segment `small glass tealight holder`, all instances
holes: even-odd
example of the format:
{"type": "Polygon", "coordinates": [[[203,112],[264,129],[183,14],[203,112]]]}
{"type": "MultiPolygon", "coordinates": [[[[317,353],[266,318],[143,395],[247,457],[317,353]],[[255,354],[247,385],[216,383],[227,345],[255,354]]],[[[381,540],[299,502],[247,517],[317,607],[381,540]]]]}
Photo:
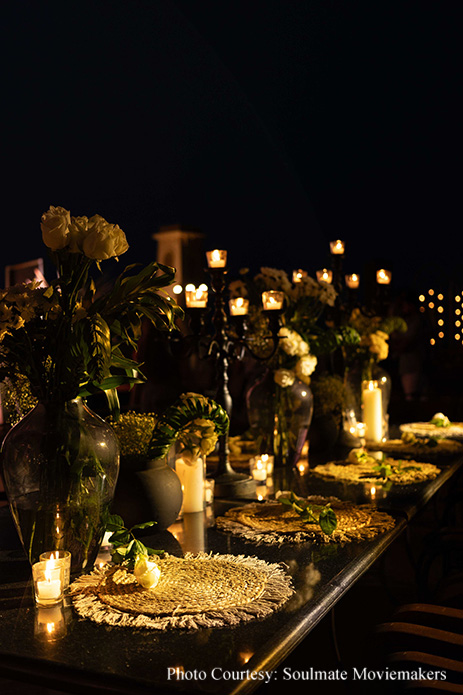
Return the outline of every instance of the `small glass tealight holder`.
{"type": "Polygon", "coordinates": [[[35,618],[34,634],[37,639],[47,642],[54,642],[64,637],[67,631],[66,618],[65,620],[64,610],[62,605],[56,605],[48,607],[38,607],[36,611],[35,618]]]}
{"type": "Polygon", "coordinates": [[[48,561],[53,562],[53,566],[56,567],[63,563],[64,569],[64,585],[63,590],[66,591],[69,586],[70,582],[71,554],[69,551],[63,550],[55,550],[41,553],[39,557],[39,561],[48,561]]]}
{"type": "Polygon", "coordinates": [[[271,476],[273,475],[274,465],[274,456],[269,454],[264,453],[266,454],[261,454],[259,458],[266,467],[267,472],[267,476],[271,476]]]}
{"type": "Polygon", "coordinates": [[[32,571],[35,600],[38,606],[46,607],[55,605],[61,602],[64,596],[65,568],[63,563],[59,563],[56,567],[50,559],[46,561],[40,561],[32,565],[32,571]]]}
{"type": "Polygon", "coordinates": [[[265,462],[263,462],[260,456],[251,458],[249,463],[250,469],[250,473],[253,479],[259,483],[263,484],[267,479],[267,466],[265,462]]]}

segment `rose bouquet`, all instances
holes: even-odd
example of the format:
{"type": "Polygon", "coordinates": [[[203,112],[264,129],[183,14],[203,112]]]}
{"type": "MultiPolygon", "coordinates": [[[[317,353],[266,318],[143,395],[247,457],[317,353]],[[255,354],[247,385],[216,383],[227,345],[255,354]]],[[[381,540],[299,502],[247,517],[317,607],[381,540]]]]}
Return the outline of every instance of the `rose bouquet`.
{"type": "Polygon", "coordinates": [[[8,380],[13,385],[23,384],[36,404],[8,433],[2,445],[4,479],[12,513],[29,560],[35,561],[44,549],[70,549],[74,570],[90,565],[98,550],[119,472],[119,450],[116,436],[110,426],[87,407],[85,400],[92,394],[107,394],[111,412],[117,416],[119,408],[118,387],[143,380],[142,366],[131,357],[141,334],[142,322],[147,319],[159,330],[174,330],[176,317],[183,313],[163,289],[172,283],[175,269],[152,263],[140,269],[133,265],[125,268],[109,289],[99,291],[91,271],[100,269],[101,262],[117,258],[128,249],[127,238],[118,225],[111,224],[98,215],[91,217],[72,217],[65,208],[52,206],[41,218],[42,237],[57,271],[57,277],[45,288],[34,282],[4,289],[0,293],[0,381],[8,380]]]}
{"type": "Polygon", "coordinates": [[[127,266],[108,291],[99,293],[90,271],[93,265],[99,268],[102,261],[112,258],[116,259],[128,249],[126,237],[118,225],[109,223],[97,214],[92,217],[73,217],[63,207],[52,207],[42,216],[41,225],[43,240],[57,269],[57,277],[45,288],[34,282],[18,285],[0,291],[0,380],[25,377],[30,385],[31,393],[38,401],[63,403],[78,396],[84,397],[103,391],[107,394],[113,408],[117,408],[117,387],[143,380],[142,367],[130,357],[141,335],[142,320],[146,319],[163,331],[175,328],[175,319],[183,312],[163,289],[172,283],[176,270],[153,262],[139,271],[135,266],[127,266]]]}

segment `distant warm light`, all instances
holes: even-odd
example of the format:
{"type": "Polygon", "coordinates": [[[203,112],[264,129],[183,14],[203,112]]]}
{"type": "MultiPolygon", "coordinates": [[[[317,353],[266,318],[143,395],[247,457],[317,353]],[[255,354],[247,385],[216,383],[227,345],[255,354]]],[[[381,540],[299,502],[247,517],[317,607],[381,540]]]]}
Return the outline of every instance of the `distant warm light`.
{"type": "Polygon", "coordinates": [[[438,336],[439,338],[443,338],[444,336],[444,331],[443,333],[442,331],[438,333],[438,336]]]}
{"type": "Polygon", "coordinates": [[[177,284],[173,286],[172,290],[174,294],[178,295],[182,293],[183,289],[182,285],[178,284],[177,284]]]}
{"type": "Polygon", "coordinates": [[[443,313],[444,312],[444,308],[442,306],[438,306],[437,309],[437,310],[439,313],[443,313]]]}
{"type": "Polygon", "coordinates": [[[270,290],[262,293],[262,302],[264,310],[282,310],[284,305],[284,299],[285,295],[282,291],[270,290]]]}
{"type": "Polygon", "coordinates": [[[434,296],[434,291],[433,289],[429,289],[428,292],[428,294],[432,296],[433,294],[434,296]]]}
{"type": "Polygon", "coordinates": [[[225,268],[227,260],[227,251],[225,250],[214,249],[214,250],[206,252],[207,262],[209,268],[225,268]]]}
{"type": "Polygon", "coordinates": [[[249,305],[249,300],[243,297],[234,298],[229,300],[229,309],[232,316],[244,315],[248,315],[249,305]]]}
{"type": "Polygon", "coordinates": [[[420,308],[419,306],[419,311],[422,313],[426,312],[425,311],[425,307],[421,306],[420,308]]]}
{"type": "Polygon", "coordinates": [[[204,283],[203,283],[199,285],[198,290],[202,291],[203,292],[207,292],[208,290],[208,286],[204,283]]]}
{"type": "Polygon", "coordinates": [[[188,292],[195,291],[196,289],[195,285],[191,283],[190,283],[185,286],[185,291],[188,292]]]}
{"type": "Polygon", "coordinates": [[[442,301],[444,298],[443,293],[442,295],[441,293],[437,295],[437,299],[440,301],[442,301]]]}
{"type": "MultiPolygon", "coordinates": [[[[455,322],[455,326],[458,327],[462,326],[461,325],[461,321],[460,320],[456,320],[455,322]]],[[[443,324],[443,321],[442,322],[443,324]]]]}
{"type": "Polygon", "coordinates": [[[307,277],[308,274],[307,271],[300,269],[296,270],[294,270],[292,276],[293,283],[297,284],[298,283],[302,282],[302,278],[307,277]]]}
{"type": "Polygon", "coordinates": [[[456,333],[454,337],[456,341],[460,340],[461,337],[460,334],[456,333]]]}
{"type": "Polygon", "coordinates": [[[433,309],[435,305],[434,304],[433,302],[429,302],[428,307],[431,309],[433,309]]]}
{"type": "Polygon", "coordinates": [[[458,295],[456,296],[455,297],[455,302],[457,302],[461,301],[461,297],[458,295]]]}
{"type": "Polygon", "coordinates": [[[459,316],[461,315],[461,311],[460,309],[456,309],[455,312],[455,314],[459,316]]]}
{"type": "Polygon", "coordinates": [[[439,319],[437,322],[439,326],[443,326],[444,325],[444,321],[443,319],[439,319]]]}
{"type": "Polygon", "coordinates": [[[357,273],[353,273],[351,274],[347,274],[345,277],[345,282],[347,287],[351,289],[357,289],[359,286],[360,281],[360,277],[357,273]]]}
{"type": "Polygon", "coordinates": [[[336,255],[343,255],[345,250],[345,242],[340,240],[330,241],[330,248],[331,254],[336,255]]]}
{"type": "Polygon", "coordinates": [[[327,269],[323,269],[321,270],[317,270],[316,272],[317,280],[320,282],[326,282],[331,284],[332,282],[333,274],[331,270],[327,269]]]}
{"type": "Polygon", "coordinates": [[[185,288],[185,300],[187,308],[206,308],[208,300],[208,291],[200,288],[196,289],[193,284],[193,289],[189,289],[185,288]]]}
{"type": "Polygon", "coordinates": [[[384,269],[380,269],[376,271],[376,280],[378,284],[387,285],[391,283],[392,276],[392,272],[389,270],[384,269]]]}
{"type": "Polygon", "coordinates": [[[431,345],[435,345],[436,342],[434,338],[432,338],[431,337],[430,342],[431,345]]]}
{"type": "Polygon", "coordinates": [[[421,294],[420,296],[419,294],[419,301],[424,302],[425,300],[425,296],[421,294]]]}

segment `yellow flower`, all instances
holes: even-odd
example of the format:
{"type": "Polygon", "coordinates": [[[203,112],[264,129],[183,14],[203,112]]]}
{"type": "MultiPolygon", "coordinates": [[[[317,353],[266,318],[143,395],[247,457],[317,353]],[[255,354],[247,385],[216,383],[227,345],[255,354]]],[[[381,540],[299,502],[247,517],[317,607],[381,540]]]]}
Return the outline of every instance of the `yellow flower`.
{"type": "Polygon", "coordinates": [[[295,380],[295,375],[292,370],[284,369],[277,369],[274,374],[274,380],[277,384],[283,388],[287,388],[293,384],[295,380]]]}
{"type": "Polygon", "coordinates": [[[83,252],[88,258],[100,261],[119,256],[127,251],[129,247],[126,237],[124,233],[117,224],[110,224],[99,215],[95,215],[88,220],[88,233],[83,242],[83,252]]]}
{"type": "Polygon", "coordinates": [[[49,210],[41,216],[41,221],[42,239],[46,246],[54,251],[62,249],[68,245],[69,237],[70,212],[64,208],[59,206],[50,206],[49,210]]]}

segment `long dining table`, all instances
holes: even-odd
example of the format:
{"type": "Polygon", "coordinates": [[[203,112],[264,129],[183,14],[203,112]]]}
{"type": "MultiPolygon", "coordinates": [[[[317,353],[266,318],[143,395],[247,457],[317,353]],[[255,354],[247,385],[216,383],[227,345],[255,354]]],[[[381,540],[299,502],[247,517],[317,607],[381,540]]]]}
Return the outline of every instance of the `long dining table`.
{"type": "MultiPolygon", "coordinates": [[[[306,471],[275,471],[274,490],[292,488],[299,495],[317,494],[331,495],[360,504],[372,503],[395,519],[394,527],[369,540],[343,543],[256,544],[217,529],[214,520],[232,506],[249,502],[251,498],[237,499],[218,499],[203,512],[185,515],[166,530],[151,535],[143,542],[177,556],[198,552],[253,556],[270,563],[280,563],[290,575],[294,593],[282,606],[267,617],[220,628],[153,630],[101,625],[77,616],[68,597],[63,606],[65,628],[59,640],[48,640],[39,634],[31,581],[31,569],[16,534],[7,505],[0,509],[1,548],[0,553],[0,677],[27,683],[41,684],[65,692],[140,694],[175,693],[242,695],[254,692],[265,683],[283,684],[295,676],[284,662],[294,649],[405,530],[418,512],[461,473],[463,458],[457,457],[447,461],[436,478],[407,486],[393,485],[381,493],[364,484],[329,481],[312,475],[308,466],[306,471]]],[[[101,558],[108,559],[103,547],[101,558]]]]}

